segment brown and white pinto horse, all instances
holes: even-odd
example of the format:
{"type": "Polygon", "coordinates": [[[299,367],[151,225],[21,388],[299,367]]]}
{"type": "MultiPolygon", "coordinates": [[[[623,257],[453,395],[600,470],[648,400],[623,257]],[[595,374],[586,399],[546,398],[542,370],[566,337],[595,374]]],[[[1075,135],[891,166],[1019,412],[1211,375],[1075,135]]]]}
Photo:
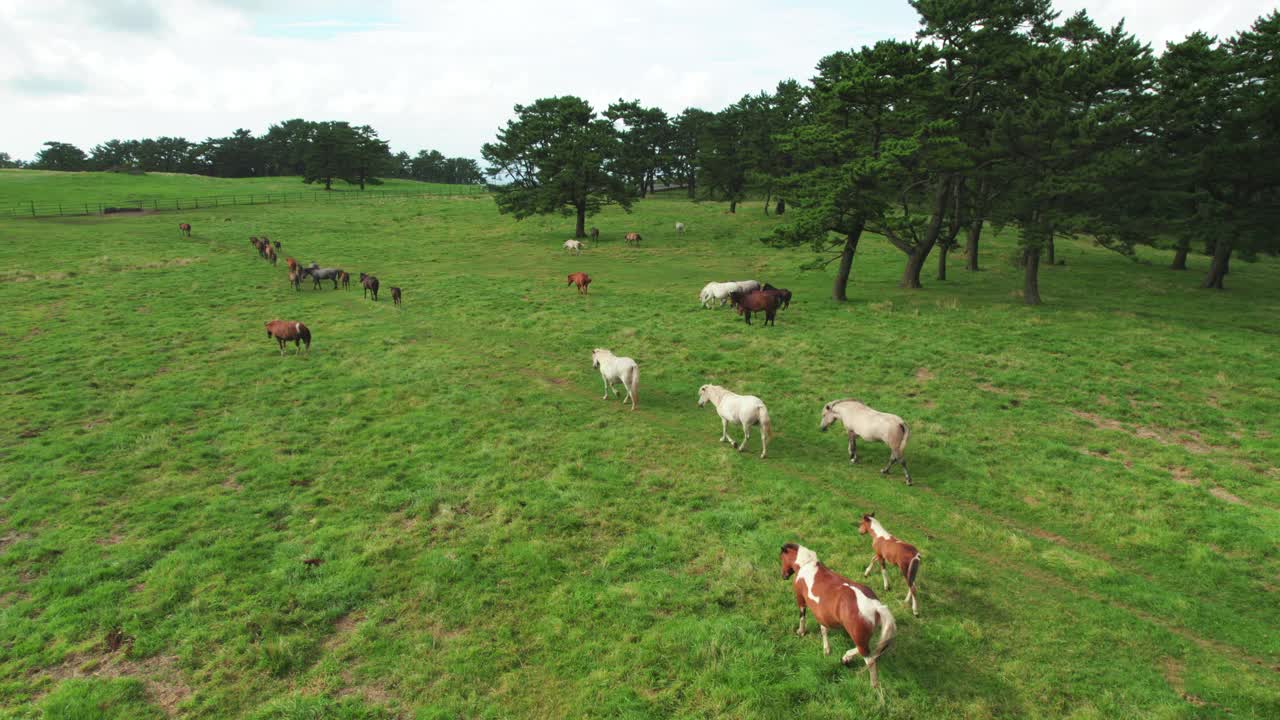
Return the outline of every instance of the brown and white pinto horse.
{"type": "Polygon", "coordinates": [[[269,338],[273,337],[278,341],[282,357],[284,356],[286,342],[293,341],[299,352],[304,342],[309,353],[311,335],[309,329],[302,322],[273,320],[265,323],[266,332],[269,338]]]}
{"type": "Polygon", "coordinates": [[[180,235],[183,235],[189,237],[191,236],[191,224],[183,222],[178,225],[180,231],[180,235]]]}
{"type": "Polygon", "coordinates": [[[894,640],[896,624],[892,614],[868,586],[853,582],[822,565],[814,551],[794,543],[782,545],[780,554],[782,577],[787,580],[794,574],[794,594],[800,610],[800,623],[796,635],[806,635],[806,612],[811,610],[820,626],[824,655],[830,655],[829,628],[843,627],[856,646],[843,655],[842,662],[847,665],[857,657],[862,657],[870,673],[871,687],[879,687],[877,661],[894,640]],[[880,641],[872,651],[870,641],[878,624],[881,628],[880,641]]]}
{"type": "Polygon", "coordinates": [[[576,272],[568,275],[567,278],[568,280],[567,285],[576,285],[579,294],[587,294],[589,284],[593,281],[588,274],[581,272],[576,272]]]}
{"type": "Polygon", "coordinates": [[[886,562],[896,565],[899,569],[908,586],[908,593],[904,600],[904,604],[909,604],[914,616],[919,615],[915,582],[921,561],[921,555],[914,546],[890,535],[872,513],[862,516],[858,534],[872,534],[873,557],[864,574],[864,578],[868,576],[877,562],[879,562],[885,591],[889,589],[886,568],[886,562]]]}
{"type": "Polygon", "coordinates": [[[640,234],[635,232],[628,232],[624,237],[624,243],[639,245],[642,239],[640,234]]]}

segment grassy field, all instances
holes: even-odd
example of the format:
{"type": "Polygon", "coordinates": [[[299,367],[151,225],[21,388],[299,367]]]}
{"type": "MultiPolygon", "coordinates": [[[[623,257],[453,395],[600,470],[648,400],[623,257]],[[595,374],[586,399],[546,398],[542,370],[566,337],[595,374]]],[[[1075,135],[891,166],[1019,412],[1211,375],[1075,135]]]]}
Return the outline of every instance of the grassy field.
{"type": "Polygon", "coordinates": [[[903,257],[879,239],[864,238],[846,306],[828,302],[830,275],[798,272],[807,253],[765,249],[755,240],[775,222],[750,203],[735,217],[718,205],[656,199],[593,219],[608,240],[575,258],[558,249],[572,225],[559,217],[516,223],[481,199],[377,201],[317,209],[277,206],[185,214],[8,222],[1,225],[0,498],[0,718],[874,717],[1272,718],[1280,716],[1280,412],[1280,379],[1275,370],[1280,270],[1275,262],[1233,264],[1226,293],[1196,290],[1199,274],[1167,271],[1167,257],[1150,252],[1139,265],[1084,243],[1061,242],[1066,265],[1042,270],[1043,307],[1023,307],[1008,236],[986,242],[983,270],[911,292],[895,288],[903,257]],[[871,554],[856,517],[873,509],[889,530],[923,549],[920,619],[903,608],[901,579],[883,597],[898,618],[898,642],[880,663],[885,703],[837,659],[852,643],[838,632],[825,658],[815,629],[797,639],[791,585],[779,578],[778,546],[801,541],[835,569],[856,576],[871,554]],[[842,434],[817,432],[822,402],[850,395],[907,418],[914,488],[876,473],[888,450],[868,444],[858,467],[847,464],[842,434]],[[403,310],[350,291],[290,291],[283,271],[259,261],[246,238],[265,233],[283,242],[283,254],[374,274],[406,291],[403,310]],[[767,461],[719,443],[715,411],[694,404],[705,381],[764,398],[777,430],[767,461]],[[750,277],[791,288],[797,299],[772,328],[747,327],[730,312],[698,309],[695,295],[706,281],[750,277]],[[637,412],[604,400],[588,354],[598,345],[636,358],[642,368],[637,412]],[[261,326],[272,317],[306,321],[315,335],[310,355],[281,357],[261,326]],[[578,297],[563,276],[580,269],[596,278],[589,297],[578,297]],[[625,230],[644,233],[643,248],[622,247],[625,230]],[[194,238],[177,237],[178,220],[194,224],[194,238]]]}
{"type": "MultiPolygon", "coordinates": [[[[86,205],[123,205],[130,201],[160,201],[201,197],[318,191],[323,189],[322,185],[306,185],[299,177],[219,178],[196,175],[152,172],[142,175],[102,172],[72,172],[0,169],[0,217],[8,216],[14,207],[22,211],[32,203],[48,212],[51,206],[61,203],[71,212],[86,205]]],[[[458,186],[387,178],[382,185],[369,186],[368,192],[407,192],[458,191],[458,186]]],[[[333,189],[358,191],[358,186],[336,181],[333,189]]]]}

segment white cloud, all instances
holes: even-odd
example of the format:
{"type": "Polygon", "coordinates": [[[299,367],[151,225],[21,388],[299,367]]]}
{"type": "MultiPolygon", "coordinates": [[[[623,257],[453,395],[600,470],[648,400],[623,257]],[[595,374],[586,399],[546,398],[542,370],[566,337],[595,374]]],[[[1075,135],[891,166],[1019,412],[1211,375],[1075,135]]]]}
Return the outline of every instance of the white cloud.
{"type": "MultiPolygon", "coordinates": [[[[58,139],[88,148],[106,139],[180,135],[197,140],[245,127],[258,133],[287,118],[342,119],[374,125],[396,150],[438,149],[450,155],[478,156],[479,149],[510,116],[513,105],[549,95],[578,94],[600,107],[619,98],[640,100],[675,113],[688,106],[716,109],[786,78],[807,79],[822,55],[889,37],[909,38],[916,30],[915,14],[905,2],[857,4],[820,0],[797,6],[761,0],[548,2],[464,0],[351,4],[334,0],[112,0],[44,0],[39,3],[0,3],[0,104],[7,108],[0,130],[0,150],[29,159],[45,140],[58,139]]],[[[1089,2],[1091,14],[1108,26],[1126,15],[1128,28],[1157,48],[1198,28],[1229,36],[1266,10],[1266,1],[1211,5],[1177,0],[1150,6],[1137,0],[1089,2]]]]}

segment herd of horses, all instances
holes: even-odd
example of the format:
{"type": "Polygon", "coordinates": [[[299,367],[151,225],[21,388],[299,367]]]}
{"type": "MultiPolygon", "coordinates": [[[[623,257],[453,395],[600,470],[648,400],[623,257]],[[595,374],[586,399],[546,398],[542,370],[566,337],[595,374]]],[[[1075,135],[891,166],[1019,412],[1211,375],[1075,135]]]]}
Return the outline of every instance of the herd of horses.
{"type": "MultiPolygon", "coordinates": [[[[780,547],[781,578],[791,579],[800,617],[796,635],[805,636],[807,615],[812,613],[820,628],[824,655],[830,655],[829,630],[842,627],[856,645],[841,657],[846,666],[861,657],[869,672],[871,687],[879,689],[878,660],[894,641],[897,629],[893,613],[869,586],[848,579],[821,563],[815,551],[791,541],[780,547]],[[871,641],[878,628],[879,642],[872,648],[871,641]]],[[[904,452],[911,433],[898,415],[877,411],[854,399],[848,398],[824,403],[818,430],[825,433],[837,420],[847,432],[849,463],[858,463],[856,440],[886,443],[891,455],[880,473],[887,474],[894,464],[901,464],[907,486],[912,484],[904,452]]],[[[753,426],[760,426],[761,458],[767,458],[767,448],[774,431],[766,404],[755,395],[739,395],[720,385],[706,384],[698,388],[697,406],[713,405],[722,423],[720,440],[744,452],[753,426]],[[742,426],[743,438],[740,443],[729,435],[728,425],[742,426]]],[[[915,546],[894,537],[872,513],[862,515],[858,534],[871,536],[873,556],[862,577],[868,577],[878,563],[885,591],[889,590],[888,565],[897,566],[908,590],[902,603],[919,616],[917,580],[922,558],[915,546]]],[[[765,325],[775,324],[776,311],[790,307],[791,291],[753,280],[708,283],[698,295],[704,309],[729,303],[750,324],[751,313],[765,313],[765,325]]],[[[606,348],[594,348],[591,354],[592,367],[598,370],[605,387],[603,399],[618,398],[635,410],[638,400],[639,364],[632,358],[617,355],[606,348]]],[[[322,268],[316,263],[301,268],[292,257],[285,257],[291,285],[296,291],[303,277],[310,277],[316,290],[324,279],[332,282],[334,289],[349,287],[349,273],[339,268],[322,268]]],[[[268,337],[276,339],[282,356],[288,343],[292,341],[300,354],[303,344],[309,352],[311,332],[303,322],[274,320],[264,323],[268,337]]],[[[263,258],[275,265],[281,244],[257,235],[249,240],[263,258]]],[[[366,296],[377,300],[380,282],[376,277],[362,272],[359,277],[366,296]]],[[[585,296],[592,279],[584,272],[569,273],[567,282],[585,296]]],[[[583,244],[573,239],[563,246],[580,254],[583,244]]],[[[626,242],[638,244],[642,237],[631,231],[625,235],[626,242]]],[[[401,299],[401,288],[390,288],[397,307],[401,299]]],[[[180,232],[190,235],[190,225],[182,222],[180,232]]],[[[598,241],[599,229],[592,227],[591,238],[598,241]]],[[[684,223],[676,223],[676,233],[684,233],[684,223]]]]}

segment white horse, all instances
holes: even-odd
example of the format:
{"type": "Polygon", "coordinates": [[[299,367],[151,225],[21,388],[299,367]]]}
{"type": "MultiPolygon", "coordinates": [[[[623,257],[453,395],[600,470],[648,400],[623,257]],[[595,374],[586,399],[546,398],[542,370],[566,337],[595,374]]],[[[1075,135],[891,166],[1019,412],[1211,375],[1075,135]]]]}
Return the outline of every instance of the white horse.
{"type": "Polygon", "coordinates": [[[753,280],[746,281],[711,282],[704,286],[698,297],[704,308],[709,307],[713,301],[719,306],[723,306],[729,299],[730,294],[737,291],[746,292],[760,289],[760,283],[753,280]]]}
{"type": "Polygon", "coordinates": [[[761,283],[754,280],[747,280],[745,281],[736,281],[735,283],[740,291],[744,292],[749,292],[762,289],[761,283]]]}
{"type": "Polygon", "coordinates": [[[575,251],[576,254],[581,254],[583,246],[582,242],[575,239],[569,239],[564,242],[563,246],[565,250],[570,250],[575,251]]]}
{"type": "Polygon", "coordinates": [[[674,228],[675,226],[675,231],[679,234],[683,234],[685,231],[685,224],[682,222],[676,222],[674,228]]]}
{"type": "Polygon", "coordinates": [[[771,421],[765,405],[759,397],[737,395],[718,385],[704,385],[699,388],[698,406],[702,407],[709,401],[713,403],[722,421],[722,435],[720,440],[734,445],[739,452],[745,449],[749,435],[750,427],[758,423],[761,427],[762,459],[767,455],[767,442],[772,433],[771,421]],[[737,444],[727,435],[727,424],[731,421],[742,425],[744,438],[741,444],[737,444]]]}
{"type": "Polygon", "coordinates": [[[857,463],[856,438],[884,442],[890,447],[891,455],[888,464],[881,470],[881,474],[886,474],[896,461],[902,465],[906,484],[912,484],[904,454],[910,434],[905,422],[898,416],[877,411],[854,399],[843,399],[827,403],[823,408],[820,429],[823,433],[838,418],[848,433],[848,450],[851,463],[857,463]]]}
{"type": "Polygon", "coordinates": [[[638,365],[632,358],[616,356],[607,349],[595,348],[592,353],[592,367],[599,369],[606,388],[605,393],[602,399],[608,399],[610,391],[618,395],[612,383],[619,382],[623,385],[627,392],[623,402],[630,399],[633,411],[636,405],[638,378],[638,365]]]}

